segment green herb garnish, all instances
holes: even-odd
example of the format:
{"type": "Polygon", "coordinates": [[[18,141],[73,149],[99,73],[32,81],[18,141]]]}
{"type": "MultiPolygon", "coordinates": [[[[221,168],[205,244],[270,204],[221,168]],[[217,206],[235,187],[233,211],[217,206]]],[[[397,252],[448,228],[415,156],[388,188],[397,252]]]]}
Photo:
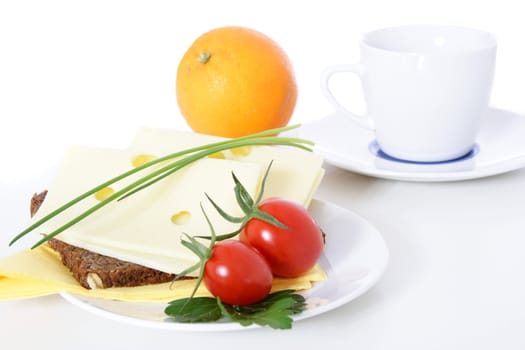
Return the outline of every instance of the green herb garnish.
{"type": "Polygon", "coordinates": [[[169,303],[165,310],[166,314],[171,317],[174,321],[187,323],[208,322],[213,322],[225,318],[231,321],[236,322],[244,326],[248,326],[255,324],[262,326],[269,326],[275,329],[291,329],[293,320],[291,316],[302,312],[306,307],[305,298],[301,295],[296,293],[292,290],[284,290],[273,293],[258,303],[244,306],[230,305],[221,302],[219,298],[205,297],[199,297],[179,299],[169,303]]]}
{"type": "Polygon", "coordinates": [[[116,200],[121,200],[157,182],[190,164],[217,152],[245,146],[274,145],[289,146],[311,151],[308,146],[312,146],[314,142],[298,138],[271,136],[299,127],[300,124],[286,127],[269,130],[238,138],[217,142],[188,149],[165,156],[123,173],[97,186],[64,204],[25,229],[13,238],[9,245],[11,245],[49,220],[103,188],[115,183],[129,176],[159,163],[171,161],[166,165],[142,177],[103,200],[44,237],[31,247],[36,248],[87,217],[108,204],[116,200]]]}

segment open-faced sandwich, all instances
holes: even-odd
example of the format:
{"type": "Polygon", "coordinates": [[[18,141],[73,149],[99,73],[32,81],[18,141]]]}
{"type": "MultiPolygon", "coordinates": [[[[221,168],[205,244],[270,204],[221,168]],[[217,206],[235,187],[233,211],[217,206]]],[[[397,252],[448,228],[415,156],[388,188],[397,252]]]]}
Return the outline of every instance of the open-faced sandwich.
{"type": "MultiPolygon", "coordinates": [[[[210,145],[232,141],[199,134],[160,129],[141,129],[128,149],[108,149],[79,146],[70,147],[65,154],[47,191],[35,195],[31,202],[32,224],[42,222],[33,231],[40,234],[45,244],[0,261],[0,283],[5,287],[2,298],[32,296],[49,294],[63,291],[119,300],[154,301],[165,301],[188,296],[193,293],[199,269],[189,269],[198,265],[201,258],[181,242],[187,237],[219,235],[236,231],[247,222],[225,220],[224,213],[234,218],[246,216],[246,208],[239,204],[238,183],[242,184],[244,198],[257,198],[258,203],[271,198],[280,198],[306,209],[323,175],[322,159],[310,152],[284,147],[273,146],[269,143],[248,145],[241,143],[228,144],[220,150],[192,160],[168,175],[163,169],[203,151],[210,151],[210,145]],[[54,217],[46,219],[65,203],[79,196],[83,197],[54,217]],[[179,152],[181,156],[165,160],[167,155],[179,152]],[[57,228],[68,227],[57,234],[57,228]],[[175,280],[181,273],[185,278],[175,280]],[[187,149],[197,150],[186,154],[187,149]],[[119,181],[107,181],[117,177],[119,181]],[[74,277],[76,286],[71,285],[74,277]]],[[[308,288],[312,282],[324,279],[324,272],[316,267],[290,275],[274,273],[271,291],[308,288]]],[[[201,286],[195,295],[209,295],[209,291],[201,286]]],[[[205,246],[208,238],[198,238],[205,246]]]]}

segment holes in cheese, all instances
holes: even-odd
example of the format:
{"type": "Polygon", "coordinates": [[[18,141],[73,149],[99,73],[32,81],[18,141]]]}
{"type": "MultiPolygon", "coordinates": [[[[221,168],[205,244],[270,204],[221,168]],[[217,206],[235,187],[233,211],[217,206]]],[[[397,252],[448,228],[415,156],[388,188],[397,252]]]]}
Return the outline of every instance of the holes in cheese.
{"type": "Polygon", "coordinates": [[[244,147],[239,147],[231,149],[230,151],[233,155],[242,157],[244,156],[248,156],[252,151],[252,146],[242,146],[244,147]]]}
{"type": "Polygon", "coordinates": [[[226,157],[223,152],[217,152],[215,153],[211,154],[207,157],[209,158],[218,159],[226,159],[226,157]]]}
{"type": "Polygon", "coordinates": [[[208,156],[208,158],[221,159],[230,159],[238,157],[245,157],[249,155],[252,151],[252,146],[245,146],[241,147],[233,148],[225,152],[217,152],[212,154],[208,156]]]}
{"type": "Polygon", "coordinates": [[[144,165],[144,164],[153,160],[157,159],[158,158],[154,155],[150,154],[140,154],[136,156],[131,160],[132,167],[138,167],[144,165]]]}
{"type": "Polygon", "coordinates": [[[110,187],[105,187],[95,193],[94,196],[98,201],[102,201],[106,199],[114,193],[115,193],[114,189],[110,187]]]}
{"type": "Polygon", "coordinates": [[[181,211],[172,215],[171,218],[171,222],[174,224],[179,225],[183,225],[187,223],[190,219],[191,217],[191,213],[188,211],[182,210],[184,211],[181,211]]]}

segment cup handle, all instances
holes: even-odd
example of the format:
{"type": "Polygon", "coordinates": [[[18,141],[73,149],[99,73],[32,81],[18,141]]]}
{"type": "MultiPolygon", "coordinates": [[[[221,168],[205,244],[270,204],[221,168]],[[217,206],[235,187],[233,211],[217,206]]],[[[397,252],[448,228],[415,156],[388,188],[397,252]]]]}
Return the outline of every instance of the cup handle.
{"type": "Polygon", "coordinates": [[[355,122],[359,125],[367,129],[374,130],[374,123],[368,114],[360,115],[356,114],[349,111],[345,108],[336,100],[331,91],[329,85],[329,81],[332,75],[343,72],[348,72],[356,74],[361,80],[364,72],[364,64],[353,64],[351,65],[336,65],[326,68],[321,75],[321,88],[325,96],[331,104],[335,107],[336,111],[351,118],[355,122]]]}

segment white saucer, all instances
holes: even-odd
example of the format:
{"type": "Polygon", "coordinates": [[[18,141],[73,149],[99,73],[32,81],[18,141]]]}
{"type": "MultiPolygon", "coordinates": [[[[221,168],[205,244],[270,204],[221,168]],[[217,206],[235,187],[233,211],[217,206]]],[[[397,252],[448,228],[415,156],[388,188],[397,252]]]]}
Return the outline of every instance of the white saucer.
{"type": "Polygon", "coordinates": [[[304,124],[300,129],[300,136],[311,140],[316,143],[314,150],[325,158],[326,162],[341,168],[366,175],[382,178],[409,181],[425,181],[429,182],[466,180],[490,176],[518,169],[525,166],[525,116],[500,109],[490,108],[484,120],[475,146],[469,154],[457,160],[435,163],[422,163],[401,161],[389,157],[380,151],[376,145],[373,132],[358,126],[348,118],[342,115],[333,114],[316,121],[304,124]]]}

